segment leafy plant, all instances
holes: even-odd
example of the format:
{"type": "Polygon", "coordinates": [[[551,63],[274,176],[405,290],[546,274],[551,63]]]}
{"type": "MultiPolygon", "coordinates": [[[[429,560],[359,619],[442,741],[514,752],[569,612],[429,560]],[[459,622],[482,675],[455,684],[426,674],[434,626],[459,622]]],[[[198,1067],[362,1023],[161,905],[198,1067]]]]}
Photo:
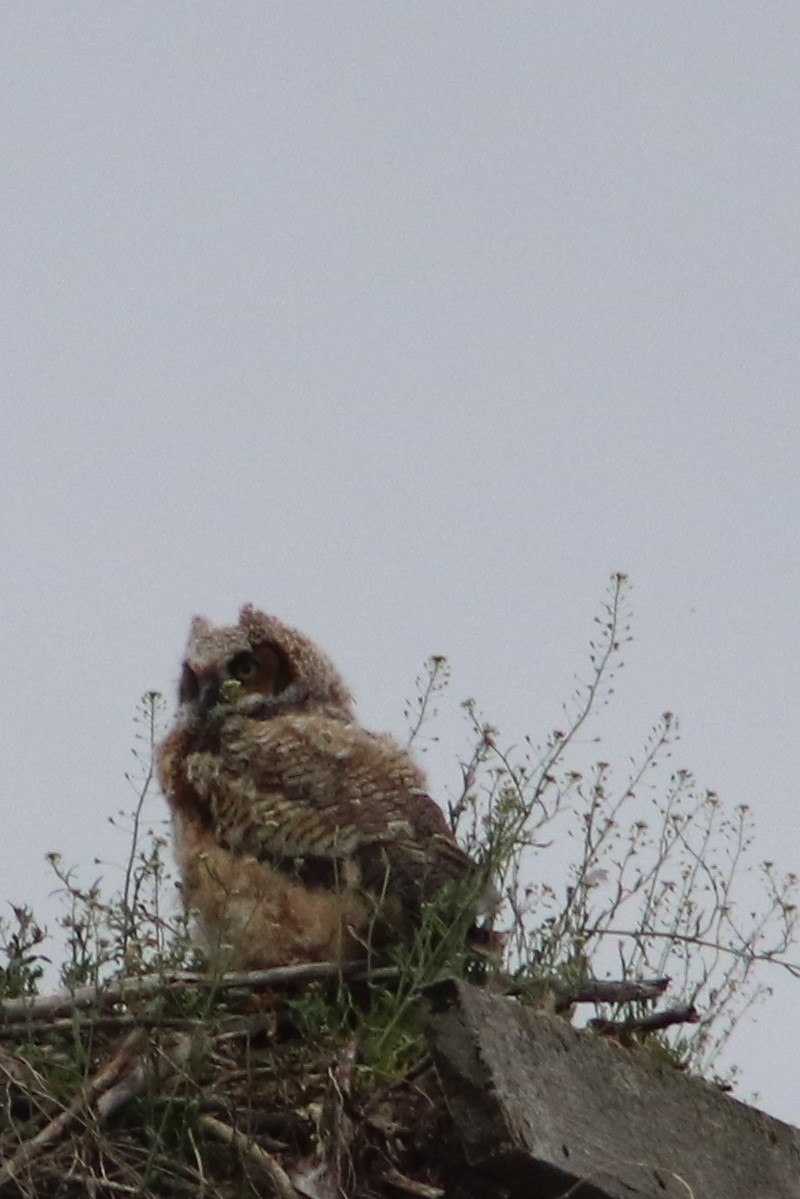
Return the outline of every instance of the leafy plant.
{"type": "MultiPolygon", "coordinates": [[[[472,754],[461,764],[463,788],[450,807],[452,824],[473,851],[491,861],[503,897],[502,917],[507,939],[505,968],[517,979],[553,976],[575,986],[590,976],[629,979],[670,976],[674,992],[699,1009],[702,1018],[691,1028],[662,1034],[694,1071],[712,1072],[743,1013],[770,993],[759,967],[772,964],[798,974],[798,967],[785,958],[796,932],[796,875],[778,873],[773,863],[757,861],[751,811],[745,805],[729,812],[716,792],[700,789],[689,771],[670,769],[669,757],[679,735],[674,714],[664,712],[621,777],[607,761],[586,762],[578,759],[578,736],[609,701],[630,633],[627,578],[614,575],[590,647],[590,675],[565,709],[565,722],[539,746],[526,737],[522,750],[502,749],[499,732],[481,719],[473,702],[463,705],[473,736],[472,754]]],[[[441,664],[430,663],[429,679],[441,678],[441,664]]],[[[601,1017],[617,1018],[620,1013],[601,1009],[601,1017]]]]}
{"type": "MultiPolygon", "coordinates": [[[[627,579],[614,575],[590,647],[588,679],[577,687],[556,730],[509,748],[471,700],[461,706],[471,743],[459,764],[460,784],[447,806],[452,828],[483,870],[463,894],[444,893],[424,907],[417,936],[378,958],[365,946],[368,970],[309,967],[298,985],[209,973],[192,944],[186,916],[176,908],[162,808],[152,813],[154,758],[165,707],[157,692],[146,693],[137,712],[133,812],[111,820],[128,838],[120,886],[109,894],[101,874],[87,886],[55,853],[49,856],[63,900],[59,978],[66,995],[38,995],[51,964],[45,931],[27,906],[16,906],[0,924],[0,1004],[18,1035],[0,1054],[0,1094],[7,1132],[0,1133],[0,1185],[13,1178],[22,1194],[49,1196],[116,1193],[232,1195],[262,1186],[265,1173],[278,1194],[293,1193],[279,1157],[316,1161],[312,1193],[337,1193],[346,1179],[390,1161],[395,1172],[416,1159],[412,1147],[436,1125],[435,1081],[427,1070],[419,998],[430,983],[453,975],[571,1013],[575,995],[595,994],[595,1017],[647,1040],[670,1060],[711,1075],[743,1013],[769,995],[766,966],[800,973],[787,954],[796,932],[796,879],[757,857],[751,812],[745,806],[732,810],[669,760],[679,734],[675,716],[663,713],[625,771],[584,757],[611,696],[630,633],[627,579]],[[666,975],[690,1016],[668,1028],[654,1021],[653,1007],[666,975]],[[493,879],[497,903],[482,943],[467,935],[487,879],[493,879]],[[600,984],[609,977],[619,982],[663,980],[659,985],[610,1000],[600,984]],[[263,1112],[272,1112],[277,1131],[263,1132],[263,1112]],[[61,1159],[43,1152],[49,1137],[61,1159]]],[[[409,742],[419,749],[436,731],[440,709],[448,702],[449,664],[440,655],[430,659],[405,710],[409,742]]]]}

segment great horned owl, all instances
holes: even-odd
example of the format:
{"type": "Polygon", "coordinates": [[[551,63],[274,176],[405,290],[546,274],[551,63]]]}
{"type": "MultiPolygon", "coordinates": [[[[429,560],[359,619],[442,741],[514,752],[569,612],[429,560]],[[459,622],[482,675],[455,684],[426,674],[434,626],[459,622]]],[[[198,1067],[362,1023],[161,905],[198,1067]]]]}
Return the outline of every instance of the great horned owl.
{"type": "Polygon", "coordinates": [[[424,776],[406,749],[388,736],[368,732],[355,720],[350,692],[327,656],[310,640],[277,619],[245,605],[235,626],[217,627],[198,617],[193,621],[182,669],[177,718],[159,753],[159,780],[172,810],[176,853],[186,902],[211,953],[225,950],[229,964],[253,968],[320,960],[342,960],[363,957],[367,946],[412,936],[425,902],[461,883],[473,893],[480,889],[477,866],[458,846],[438,806],[428,797],[424,776]]]}

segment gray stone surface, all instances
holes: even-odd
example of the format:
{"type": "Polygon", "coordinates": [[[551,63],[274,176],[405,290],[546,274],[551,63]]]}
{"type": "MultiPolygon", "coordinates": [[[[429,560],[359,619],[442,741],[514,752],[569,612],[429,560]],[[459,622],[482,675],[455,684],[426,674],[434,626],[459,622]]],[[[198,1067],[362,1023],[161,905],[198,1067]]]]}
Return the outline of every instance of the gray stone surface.
{"type": "Polygon", "coordinates": [[[731,1098],[714,1086],[687,1076],[643,1049],[623,1049],[592,1033],[575,1031],[564,1020],[463,984],[447,981],[429,989],[428,1035],[449,1107],[470,1163],[503,1184],[502,1189],[516,1199],[552,1199],[566,1195],[577,1199],[800,1199],[800,1132],[731,1098]]]}

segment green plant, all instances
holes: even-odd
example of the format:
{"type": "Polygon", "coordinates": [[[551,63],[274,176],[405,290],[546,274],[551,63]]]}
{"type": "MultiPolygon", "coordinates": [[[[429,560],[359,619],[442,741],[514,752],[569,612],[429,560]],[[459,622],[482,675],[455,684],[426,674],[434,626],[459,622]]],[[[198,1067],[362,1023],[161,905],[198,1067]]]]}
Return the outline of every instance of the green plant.
{"type": "MultiPolygon", "coordinates": [[[[799,972],[785,957],[796,931],[796,877],[757,860],[752,817],[747,806],[728,812],[717,794],[699,788],[689,771],[670,769],[669,758],[678,737],[678,722],[672,713],[663,713],[629,768],[621,774],[606,761],[588,762],[579,759],[579,735],[608,703],[630,634],[627,578],[615,574],[590,647],[590,677],[574,694],[563,728],[552,732],[541,747],[527,738],[521,750],[503,750],[497,730],[481,720],[472,701],[464,706],[473,736],[473,752],[462,764],[463,789],[451,808],[452,823],[473,851],[488,856],[500,885],[507,942],[505,968],[518,979],[552,976],[574,986],[591,976],[627,979],[670,975],[674,993],[701,1012],[698,1024],[660,1034],[695,1072],[712,1073],[743,1012],[770,993],[760,967],[771,965],[799,972]]],[[[652,1005],[639,1002],[626,1006],[626,1014],[637,1017],[652,1005]]],[[[621,1013],[601,1006],[600,1016],[618,1019],[621,1013]]]]}
{"type": "MultiPolygon", "coordinates": [[[[293,977],[223,976],[206,971],[174,901],[163,816],[149,808],[164,701],[153,691],[144,696],[137,714],[133,812],[111,821],[128,839],[117,891],[100,878],[85,886],[57,854],[49,855],[63,901],[60,978],[67,995],[38,996],[51,961],[45,931],[26,905],[0,922],[0,999],[12,1032],[0,1054],[0,1096],[6,1121],[0,1135],[0,1186],[13,1177],[22,1195],[70,1198],[87,1193],[237,1195],[259,1190],[267,1176],[277,1194],[293,1194],[282,1161],[311,1160],[314,1185],[333,1195],[362,1172],[374,1194],[381,1161],[406,1169],[422,1131],[444,1118],[427,1057],[419,997],[443,977],[464,978],[570,1014],[576,996],[593,996],[596,1018],[613,1023],[629,1041],[645,1038],[667,1060],[712,1075],[742,1014],[770,992],[763,970],[775,966],[800,974],[787,955],[796,930],[795,878],[758,859],[749,809],[727,810],[717,794],[700,788],[689,772],[669,765],[679,729],[671,712],[659,718],[632,765],[621,772],[606,761],[586,761],[586,732],[599,726],[630,636],[627,579],[615,574],[590,647],[590,674],[564,711],[564,721],[539,745],[531,738],[510,749],[470,700],[462,706],[471,743],[459,766],[460,786],[448,805],[452,828],[483,870],[467,886],[424,905],[415,938],[377,954],[365,944],[366,968],[309,967],[293,977]],[[470,926],[489,877],[495,885],[494,929],[470,940],[470,926]],[[668,1027],[653,1014],[667,975],[687,1014],[668,1027]],[[602,989],[607,977],[645,987],[602,989]]],[[[448,662],[431,658],[406,709],[410,742],[421,748],[448,699],[448,662]]]]}

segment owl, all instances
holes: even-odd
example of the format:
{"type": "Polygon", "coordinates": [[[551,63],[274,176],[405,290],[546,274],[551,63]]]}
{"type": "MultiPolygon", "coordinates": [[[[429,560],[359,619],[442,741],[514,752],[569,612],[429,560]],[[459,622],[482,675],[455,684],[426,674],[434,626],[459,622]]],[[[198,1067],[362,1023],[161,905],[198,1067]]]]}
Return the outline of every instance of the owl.
{"type": "Polygon", "coordinates": [[[457,896],[452,915],[460,915],[481,889],[478,867],[459,847],[408,750],[390,737],[369,732],[356,721],[348,688],[327,656],[306,636],[248,604],[234,626],[219,627],[200,617],[193,621],[181,673],[178,712],[173,726],[158,750],[160,784],[172,811],[175,850],[184,898],[208,952],[236,968],[257,968],[324,960],[350,960],[412,938],[431,899],[457,896]]]}

